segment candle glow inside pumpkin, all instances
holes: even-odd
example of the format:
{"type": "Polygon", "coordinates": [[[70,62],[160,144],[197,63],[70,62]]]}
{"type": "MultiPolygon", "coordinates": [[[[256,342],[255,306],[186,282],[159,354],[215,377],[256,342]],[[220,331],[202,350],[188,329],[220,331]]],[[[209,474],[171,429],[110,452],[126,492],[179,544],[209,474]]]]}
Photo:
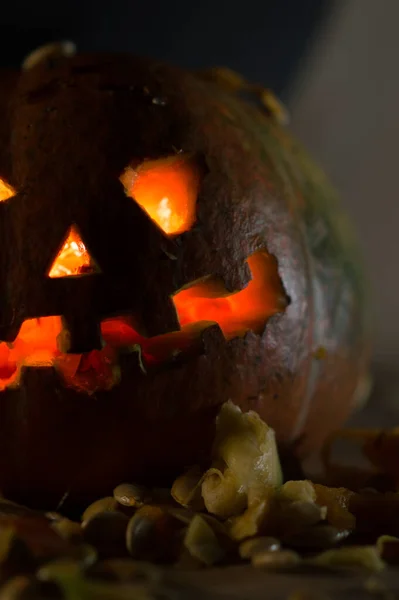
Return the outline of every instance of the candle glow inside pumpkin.
{"type": "Polygon", "coordinates": [[[0,178],[0,202],[4,202],[16,195],[15,191],[4,179],[0,178]]]}
{"type": "Polygon", "coordinates": [[[200,183],[200,169],[191,156],[186,154],[177,154],[176,156],[155,160],[144,161],[135,168],[129,167],[125,170],[120,179],[125,189],[126,194],[137,202],[140,206],[159,227],[168,235],[177,235],[189,230],[194,223],[196,215],[195,209],[200,183]]]}
{"type": "Polygon", "coordinates": [[[53,263],[48,275],[51,278],[57,278],[82,274],[92,273],[98,271],[81,238],[75,226],[71,226],[66,239],[62,247],[53,263]]]}

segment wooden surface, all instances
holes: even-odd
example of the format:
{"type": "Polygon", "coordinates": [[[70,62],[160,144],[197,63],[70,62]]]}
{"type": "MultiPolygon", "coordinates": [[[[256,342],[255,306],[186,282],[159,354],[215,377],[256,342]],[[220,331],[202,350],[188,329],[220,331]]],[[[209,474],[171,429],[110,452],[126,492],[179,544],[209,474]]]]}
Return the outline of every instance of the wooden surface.
{"type": "Polygon", "coordinates": [[[399,597],[399,581],[398,572],[393,569],[389,569],[380,574],[367,574],[362,573],[354,574],[342,570],[334,572],[322,571],[314,572],[295,570],[277,573],[272,573],[256,570],[248,566],[238,566],[190,573],[180,573],[167,576],[167,589],[175,592],[175,597],[184,600],[267,600],[341,600],[351,599],[355,600],[368,599],[394,600],[399,597]]]}

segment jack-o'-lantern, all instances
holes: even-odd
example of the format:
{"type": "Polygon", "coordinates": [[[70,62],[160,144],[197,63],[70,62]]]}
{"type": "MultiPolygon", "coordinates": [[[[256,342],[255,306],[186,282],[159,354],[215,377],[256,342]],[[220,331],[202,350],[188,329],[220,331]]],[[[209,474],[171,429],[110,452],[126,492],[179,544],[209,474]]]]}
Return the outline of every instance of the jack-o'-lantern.
{"type": "Polygon", "coordinates": [[[279,441],[302,454],[314,448],[347,416],[365,380],[368,355],[368,333],[356,250],[329,185],[276,119],[273,109],[261,110],[218,77],[207,77],[132,56],[98,56],[48,57],[20,73],[3,73],[0,96],[0,341],[0,489],[12,498],[54,506],[66,492],[76,499],[106,493],[120,480],[165,479],[190,464],[206,459],[219,406],[229,398],[244,409],[255,409],[276,431],[279,441]]]}

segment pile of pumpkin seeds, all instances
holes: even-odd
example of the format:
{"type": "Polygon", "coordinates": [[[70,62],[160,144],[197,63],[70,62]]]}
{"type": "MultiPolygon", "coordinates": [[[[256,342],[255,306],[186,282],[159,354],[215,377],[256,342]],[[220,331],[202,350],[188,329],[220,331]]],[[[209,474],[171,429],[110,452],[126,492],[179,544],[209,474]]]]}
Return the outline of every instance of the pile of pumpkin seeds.
{"type": "Polygon", "coordinates": [[[101,498],[85,509],[81,522],[73,521],[58,513],[39,513],[4,500],[0,500],[0,600],[48,598],[64,598],[68,600],[106,598],[147,600],[160,597],[169,598],[164,586],[165,572],[172,570],[194,570],[236,564],[251,564],[255,569],[274,570],[356,566],[376,573],[384,568],[383,547],[389,547],[390,556],[399,557],[399,539],[388,537],[381,539],[379,545],[347,545],[351,532],[327,524],[323,517],[323,510],[314,510],[305,501],[293,500],[292,514],[287,514],[286,533],[279,536],[264,535],[261,529],[256,535],[237,540],[231,534],[231,520],[223,521],[206,512],[179,505],[168,490],[160,489],[149,490],[139,485],[125,483],[116,487],[113,496],[101,498]]]}
{"type": "MultiPolygon", "coordinates": [[[[349,509],[354,493],[342,488],[330,488],[304,480],[283,482],[273,431],[253,413],[244,414],[228,402],[219,414],[212,462],[206,470],[193,466],[176,479],[170,489],[148,488],[131,482],[118,485],[110,496],[98,499],[83,511],[80,521],[71,520],[60,512],[38,512],[0,498],[0,600],[63,598],[67,600],[128,599],[174,598],[173,592],[164,582],[167,573],[246,564],[258,569],[275,571],[359,568],[371,572],[381,572],[388,563],[399,564],[399,538],[387,535],[359,541],[356,519],[349,509]]],[[[356,498],[362,509],[375,501],[377,492],[370,490],[356,498]]],[[[393,509],[399,508],[399,494],[381,499],[393,509]]]]}

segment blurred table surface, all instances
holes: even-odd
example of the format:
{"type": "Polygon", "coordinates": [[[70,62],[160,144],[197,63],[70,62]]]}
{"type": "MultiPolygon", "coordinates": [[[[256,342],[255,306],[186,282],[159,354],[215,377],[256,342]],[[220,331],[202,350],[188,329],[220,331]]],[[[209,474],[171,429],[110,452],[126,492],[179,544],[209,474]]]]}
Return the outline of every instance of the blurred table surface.
{"type": "Polygon", "coordinates": [[[333,572],[325,570],[307,571],[297,569],[278,573],[256,570],[248,566],[238,566],[205,570],[189,573],[174,573],[168,576],[166,589],[170,591],[170,597],[179,600],[348,600],[394,600],[399,597],[399,579],[397,571],[390,569],[377,574],[358,573],[354,574],[342,570],[333,572]]]}

